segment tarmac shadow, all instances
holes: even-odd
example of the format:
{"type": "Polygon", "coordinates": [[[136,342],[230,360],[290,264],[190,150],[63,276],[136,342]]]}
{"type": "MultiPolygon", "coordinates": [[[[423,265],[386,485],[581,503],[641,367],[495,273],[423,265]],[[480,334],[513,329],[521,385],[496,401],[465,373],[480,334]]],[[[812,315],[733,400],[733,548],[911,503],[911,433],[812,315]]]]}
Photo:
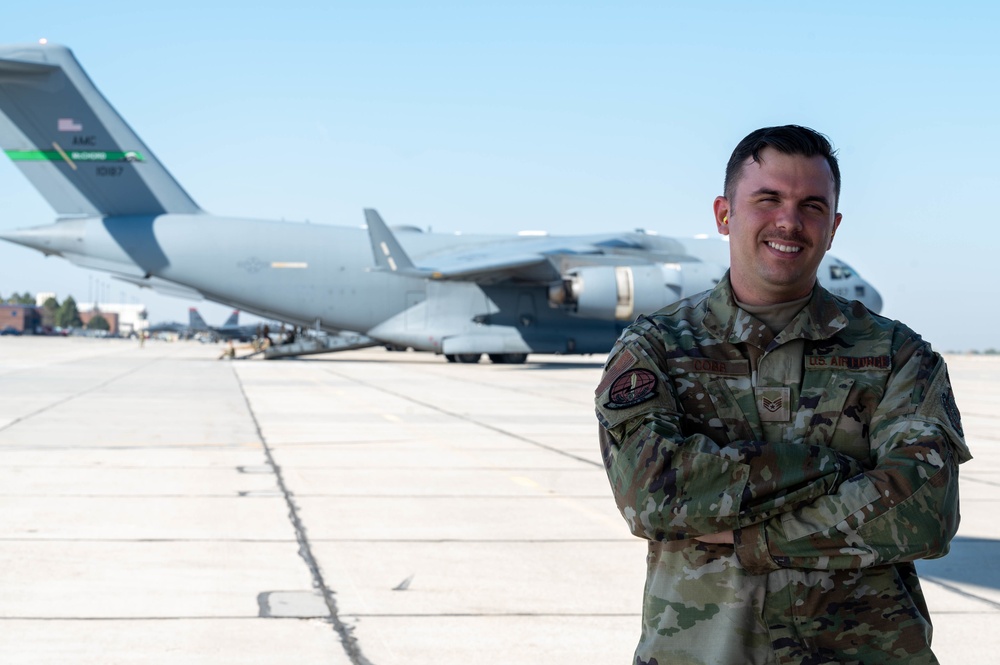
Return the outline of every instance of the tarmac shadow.
{"type": "Polygon", "coordinates": [[[1000,589],[1000,566],[995,564],[1000,558],[1000,540],[981,538],[956,537],[952,540],[951,551],[945,557],[938,559],[919,560],[915,564],[921,578],[930,578],[994,589],[1000,589]]]}

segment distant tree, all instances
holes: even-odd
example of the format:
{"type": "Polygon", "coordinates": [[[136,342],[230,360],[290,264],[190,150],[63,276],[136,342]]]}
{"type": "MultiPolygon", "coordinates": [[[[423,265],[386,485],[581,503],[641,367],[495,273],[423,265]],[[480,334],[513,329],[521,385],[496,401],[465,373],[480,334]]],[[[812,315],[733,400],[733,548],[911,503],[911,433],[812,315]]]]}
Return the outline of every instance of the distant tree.
{"type": "Polygon", "coordinates": [[[44,327],[51,328],[56,325],[56,314],[59,308],[59,302],[53,297],[49,297],[43,304],[40,311],[41,325],[44,327]]]}
{"type": "Polygon", "coordinates": [[[110,330],[110,323],[100,314],[95,314],[88,323],[86,327],[90,330],[102,330],[106,331],[110,330]]]}
{"type": "Polygon", "coordinates": [[[35,305],[35,300],[31,293],[26,291],[24,294],[20,295],[15,292],[11,295],[10,302],[12,304],[31,305],[35,305]]]}
{"type": "Polygon", "coordinates": [[[82,324],[77,306],[72,296],[68,296],[58,308],[55,315],[55,321],[56,325],[63,328],[80,327],[82,324]]]}

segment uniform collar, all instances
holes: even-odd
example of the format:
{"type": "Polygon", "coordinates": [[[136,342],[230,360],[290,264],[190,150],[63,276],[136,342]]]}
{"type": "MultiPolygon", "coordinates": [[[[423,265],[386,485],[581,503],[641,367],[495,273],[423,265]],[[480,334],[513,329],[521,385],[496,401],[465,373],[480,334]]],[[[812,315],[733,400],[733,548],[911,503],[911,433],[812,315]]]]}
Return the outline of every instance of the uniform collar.
{"type": "Polygon", "coordinates": [[[736,305],[732,290],[729,271],[710,293],[704,323],[706,330],[715,338],[732,344],[751,343],[762,347],[780,344],[796,339],[820,340],[830,338],[849,324],[834,296],[816,282],[811,299],[779,335],[774,336],[763,323],[736,305]]]}

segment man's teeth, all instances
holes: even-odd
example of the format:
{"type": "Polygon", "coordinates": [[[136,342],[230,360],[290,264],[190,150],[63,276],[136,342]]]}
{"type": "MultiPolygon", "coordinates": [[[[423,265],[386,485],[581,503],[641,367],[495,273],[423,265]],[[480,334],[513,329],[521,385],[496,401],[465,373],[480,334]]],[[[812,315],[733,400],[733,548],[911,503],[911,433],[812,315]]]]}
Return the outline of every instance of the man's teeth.
{"type": "Polygon", "coordinates": [[[788,253],[796,253],[802,250],[800,247],[796,247],[784,245],[773,242],[768,242],[767,245],[781,252],[788,253]]]}

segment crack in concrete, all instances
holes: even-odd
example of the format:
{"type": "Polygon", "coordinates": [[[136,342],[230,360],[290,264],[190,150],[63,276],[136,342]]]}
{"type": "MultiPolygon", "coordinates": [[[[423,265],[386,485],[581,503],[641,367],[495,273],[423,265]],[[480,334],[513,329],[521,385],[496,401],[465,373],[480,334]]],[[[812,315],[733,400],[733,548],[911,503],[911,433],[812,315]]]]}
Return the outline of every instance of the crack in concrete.
{"type": "Polygon", "coordinates": [[[268,461],[273,468],[276,479],[289,511],[289,518],[294,528],[299,548],[299,554],[305,562],[312,576],[314,586],[321,592],[329,614],[327,618],[339,637],[346,654],[353,665],[373,665],[363,654],[361,648],[353,634],[353,627],[348,625],[340,618],[334,591],[330,589],[326,583],[312,549],[292,493],[288,488],[284,480],[281,467],[277,463],[264,435],[243,384],[234,367],[233,372],[268,461]]]}

